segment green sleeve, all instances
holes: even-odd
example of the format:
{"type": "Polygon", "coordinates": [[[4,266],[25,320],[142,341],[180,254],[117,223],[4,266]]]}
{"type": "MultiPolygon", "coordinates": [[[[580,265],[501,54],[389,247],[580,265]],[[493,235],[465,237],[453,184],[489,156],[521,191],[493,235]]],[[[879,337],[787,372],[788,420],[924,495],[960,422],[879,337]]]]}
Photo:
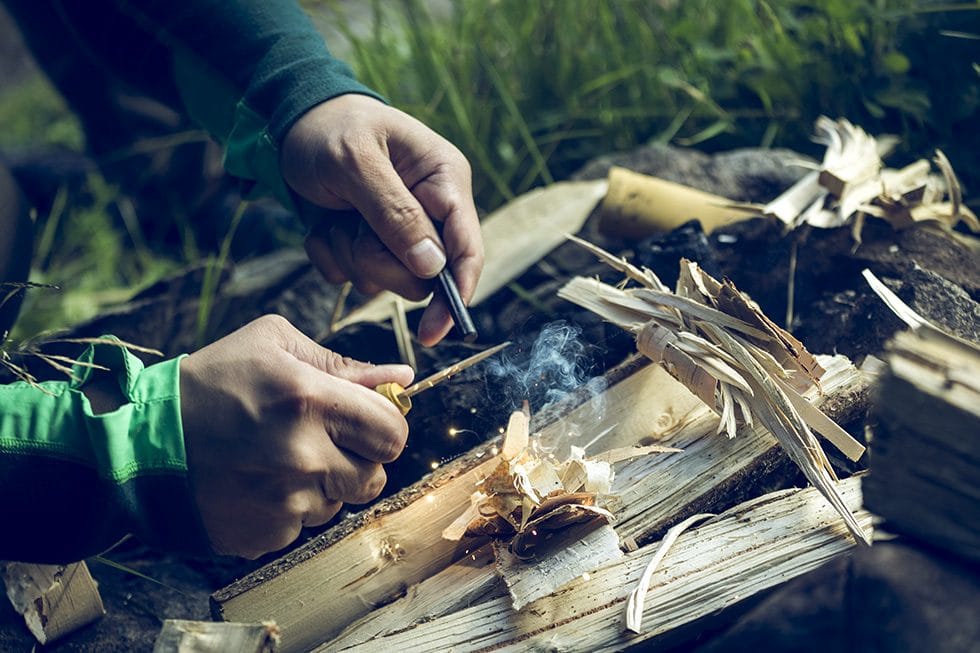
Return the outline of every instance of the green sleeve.
{"type": "Polygon", "coordinates": [[[211,552],[189,488],[180,411],[179,380],[179,358],[144,367],[140,360],[120,346],[103,344],[90,347],[79,360],[107,367],[117,378],[126,403],[110,413],[95,415],[82,389],[91,376],[92,367],[75,366],[76,381],[43,382],[43,391],[22,382],[0,386],[0,523],[4,524],[4,537],[0,538],[0,559],[58,563],[76,560],[104,551],[129,532],[156,548],[193,555],[207,555],[211,552]]]}
{"type": "Polygon", "coordinates": [[[292,200],[279,172],[278,149],[290,125],[310,108],[332,97],[353,92],[381,98],[356,80],[349,66],[331,56],[323,39],[299,5],[292,0],[191,0],[184,2],[145,0],[120,2],[120,9],[148,25],[173,53],[175,77],[187,112],[224,145],[224,166],[230,174],[256,183],[288,206],[292,200]]]}

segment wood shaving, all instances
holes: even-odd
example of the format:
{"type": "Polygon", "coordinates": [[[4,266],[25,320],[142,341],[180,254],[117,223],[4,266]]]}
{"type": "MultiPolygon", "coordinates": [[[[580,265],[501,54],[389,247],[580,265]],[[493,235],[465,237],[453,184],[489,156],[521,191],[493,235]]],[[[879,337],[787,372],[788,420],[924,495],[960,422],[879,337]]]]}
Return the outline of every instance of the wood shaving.
{"type": "Polygon", "coordinates": [[[657,550],[645,569],[637,586],[631,592],[628,598],[626,612],[626,628],[633,633],[640,634],[645,600],[653,574],[656,570],[677,538],[688,528],[698,523],[717,516],[710,513],[694,514],[680,523],[670,528],[662,540],[657,550]]]}
{"type": "MultiPolygon", "coordinates": [[[[833,487],[836,476],[814,433],[819,433],[853,461],[861,457],[865,448],[803,397],[821,393],[820,380],[825,371],[799,340],[770,320],[752,300],[738,290],[730,280],[717,281],[691,261],[681,260],[681,270],[675,293],[666,293],[652,271],[644,270],[642,275],[633,273],[636,268],[605,252],[599,259],[616,262],[615,268],[642,287],[617,289],[594,280],[575,277],[558,294],[635,334],[638,350],[662,367],[720,415],[718,431],[735,438],[741,424],[762,423],[776,438],[787,453],[838,512],[858,542],[871,543],[833,487]],[[648,310],[640,306],[641,301],[650,305],[648,310]],[[695,304],[702,306],[700,310],[690,309],[695,304]]],[[[595,253],[598,248],[591,244],[586,249],[595,253]]]]}
{"type": "Polygon", "coordinates": [[[676,448],[655,445],[619,448],[586,458],[583,448],[572,447],[570,458],[560,462],[538,450],[528,431],[529,417],[526,403],[523,411],[512,412],[498,458],[499,462],[493,472],[479,483],[477,491],[470,497],[470,506],[441,533],[445,539],[457,541],[465,537],[481,537],[510,538],[509,549],[514,556],[524,559],[532,558],[537,545],[552,532],[587,522],[609,523],[615,520],[608,507],[615,463],[649,454],[679,452],[676,448]]]}
{"type": "Polygon", "coordinates": [[[862,129],[845,120],[834,121],[824,116],[817,119],[814,140],[827,148],[818,170],[809,173],[775,199],[764,205],[732,204],[733,209],[753,207],[764,215],[776,218],[793,228],[806,224],[820,228],[833,228],[851,224],[855,241],[860,242],[860,234],[865,215],[887,220],[895,230],[908,228],[919,222],[936,222],[951,228],[962,220],[973,232],[980,232],[980,219],[963,204],[961,186],[947,157],[938,148],[932,161],[939,174],[935,174],[929,160],[921,159],[901,169],[886,168],[882,161],[898,142],[891,136],[872,137],[862,129]]]}

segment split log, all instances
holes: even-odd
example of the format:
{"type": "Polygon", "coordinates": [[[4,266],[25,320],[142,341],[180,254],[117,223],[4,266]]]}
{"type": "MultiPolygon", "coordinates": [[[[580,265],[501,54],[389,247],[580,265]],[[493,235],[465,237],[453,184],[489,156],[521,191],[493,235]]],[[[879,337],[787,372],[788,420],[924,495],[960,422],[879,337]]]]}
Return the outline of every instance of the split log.
{"type": "Polygon", "coordinates": [[[279,639],[278,627],[272,622],[254,624],[232,623],[222,623],[167,619],[164,623],[154,645],[153,653],[219,653],[233,651],[237,653],[275,653],[279,639]]]}
{"type": "MultiPolygon", "coordinates": [[[[477,482],[489,475],[498,462],[485,445],[377,506],[348,519],[302,547],[211,596],[214,617],[235,621],[275,620],[282,628],[284,651],[306,650],[330,640],[355,621],[372,636],[405,626],[405,614],[435,616],[450,606],[464,605],[494,590],[494,572],[490,565],[472,567],[482,542],[448,542],[440,534],[468,506],[477,482]],[[403,596],[413,604],[375,610],[403,596]],[[422,596],[431,587],[437,596],[422,596]]],[[[775,440],[760,429],[747,429],[732,440],[715,434],[719,418],[657,365],[641,366],[633,362],[608,373],[609,389],[589,401],[560,413],[551,412],[548,423],[534,427],[543,442],[582,446],[599,437],[589,454],[642,442],[684,447],[684,453],[649,456],[617,464],[613,492],[622,494],[622,507],[616,512],[619,537],[644,541],[688,514],[727,507],[741,481],[770,467],[780,454],[775,440]]],[[[864,380],[843,356],[819,360],[828,371],[822,382],[824,395],[818,398],[829,416],[839,419],[852,410],[860,410],[866,397],[864,380]]]]}
{"type": "MultiPolygon", "coordinates": [[[[488,215],[481,223],[486,263],[470,306],[475,306],[522,274],[555,248],[564,243],[564,234],[579,232],[597,203],[606,193],[607,184],[605,180],[561,182],[526,193],[488,215]]],[[[350,325],[365,322],[383,322],[392,318],[396,295],[390,292],[383,292],[355,310],[334,325],[334,331],[338,331],[350,325]]],[[[405,302],[405,311],[423,307],[427,302],[405,302]]]]}
{"type": "Polygon", "coordinates": [[[887,370],[881,378],[875,409],[877,420],[870,449],[870,473],[864,482],[867,507],[885,519],[887,530],[903,533],[975,561],[980,561],[980,348],[927,326],[920,326],[916,331],[899,333],[891,344],[887,370]]]}
{"type": "Polygon", "coordinates": [[[3,566],[2,575],[8,597],[16,611],[22,615],[30,632],[41,645],[50,643],[102,617],[105,611],[97,586],[84,561],[67,565],[55,565],[9,562],[3,566]]]}
{"type": "MultiPolygon", "coordinates": [[[[495,651],[553,650],[571,653],[577,651],[619,651],[642,643],[644,651],[666,650],[671,631],[689,626],[753,595],[813,569],[855,545],[835,513],[814,489],[778,491],[735,507],[717,520],[682,534],[667,553],[659,570],[653,574],[644,609],[644,632],[635,636],[624,629],[624,613],[629,595],[659,545],[658,541],[569,584],[557,593],[534,602],[521,611],[514,611],[507,597],[494,598],[438,618],[412,623],[403,622],[397,631],[355,644],[343,637],[326,644],[317,651],[495,651]]],[[[864,529],[870,528],[872,515],[859,509],[861,502],[859,479],[838,482],[838,489],[864,529]]]]}

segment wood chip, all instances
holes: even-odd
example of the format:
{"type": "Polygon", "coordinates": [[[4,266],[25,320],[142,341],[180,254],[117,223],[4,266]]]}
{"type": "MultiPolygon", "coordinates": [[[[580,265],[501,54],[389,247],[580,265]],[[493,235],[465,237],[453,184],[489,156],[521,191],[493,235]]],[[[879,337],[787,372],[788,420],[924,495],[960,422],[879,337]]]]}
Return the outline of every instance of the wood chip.
{"type": "Polygon", "coordinates": [[[54,565],[8,562],[2,567],[2,575],[8,597],[15,610],[22,615],[29,630],[41,645],[48,644],[102,617],[105,611],[97,586],[84,562],[62,565],[54,565]]]}

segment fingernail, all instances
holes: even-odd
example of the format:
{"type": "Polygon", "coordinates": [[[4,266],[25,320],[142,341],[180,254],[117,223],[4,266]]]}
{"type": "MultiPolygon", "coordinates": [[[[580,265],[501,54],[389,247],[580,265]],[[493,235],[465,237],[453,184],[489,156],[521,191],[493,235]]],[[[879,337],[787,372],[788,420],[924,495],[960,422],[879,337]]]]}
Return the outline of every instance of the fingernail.
{"type": "Polygon", "coordinates": [[[446,257],[442,250],[430,239],[426,238],[413,246],[406,253],[407,262],[415,274],[423,278],[431,278],[438,274],[446,265],[446,257]]]}

